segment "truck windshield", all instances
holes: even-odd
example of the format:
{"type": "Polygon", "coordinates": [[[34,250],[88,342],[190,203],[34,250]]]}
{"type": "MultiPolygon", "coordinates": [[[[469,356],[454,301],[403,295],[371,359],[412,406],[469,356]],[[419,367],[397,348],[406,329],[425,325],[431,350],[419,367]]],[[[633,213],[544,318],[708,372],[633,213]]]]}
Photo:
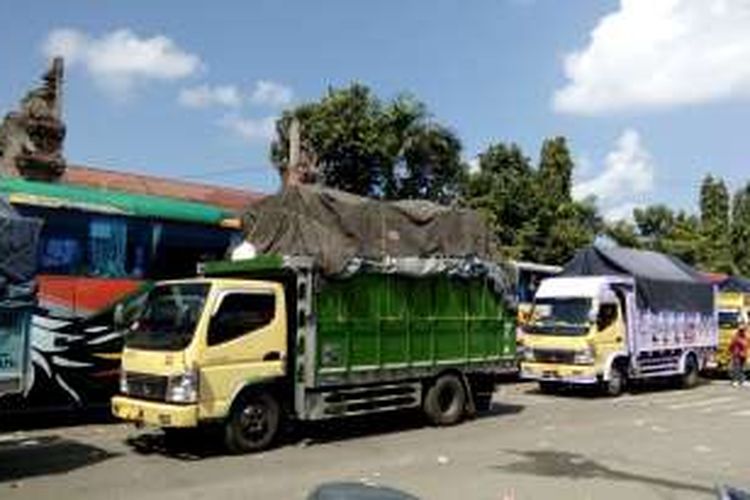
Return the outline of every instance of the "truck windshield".
{"type": "Polygon", "coordinates": [[[161,350],[181,350],[187,347],[191,340],[197,323],[203,310],[204,304],[210,287],[209,283],[192,283],[190,284],[169,284],[157,286],[150,291],[144,305],[143,312],[133,324],[126,338],[126,346],[130,348],[161,350]]]}
{"type": "Polygon", "coordinates": [[[720,328],[727,329],[735,329],[739,327],[740,321],[740,314],[739,310],[719,310],[719,324],[720,328]]]}
{"type": "Polygon", "coordinates": [[[531,322],[525,329],[531,333],[537,333],[563,335],[585,335],[589,330],[589,315],[592,308],[592,302],[590,298],[538,298],[534,305],[531,316],[531,322]]]}

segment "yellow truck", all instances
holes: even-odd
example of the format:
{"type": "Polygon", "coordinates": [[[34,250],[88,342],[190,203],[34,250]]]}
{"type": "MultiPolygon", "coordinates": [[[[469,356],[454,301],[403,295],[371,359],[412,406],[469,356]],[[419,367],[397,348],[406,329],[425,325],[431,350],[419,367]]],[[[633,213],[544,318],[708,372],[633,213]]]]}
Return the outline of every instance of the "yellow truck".
{"type": "Polygon", "coordinates": [[[747,324],[750,317],[750,293],[737,291],[724,291],[719,293],[718,298],[718,305],[719,337],[718,348],[715,361],[717,370],[725,371],[729,369],[730,361],[729,345],[733,336],[741,324],[747,324]]]}
{"type": "Polygon", "coordinates": [[[223,428],[225,445],[233,452],[257,451],[270,446],[285,420],[317,420],[420,407],[432,423],[443,426],[457,423],[466,415],[489,407],[497,375],[515,371],[515,317],[487,264],[431,258],[425,267],[420,259],[389,259],[387,269],[366,267],[351,276],[323,279],[309,258],[265,255],[248,260],[207,264],[204,277],[157,283],[147,296],[143,309],[126,334],[119,395],[111,400],[114,415],[127,421],[170,429],[216,424],[223,428]]]}
{"type": "Polygon", "coordinates": [[[582,251],[565,269],[562,276],[543,280],[536,294],[531,321],[525,328],[522,378],[539,381],[541,391],[552,392],[564,385],[600,385],[610,396],[620,395],[631,380],[668,376],[679,377],[686,387],[695,386],[700,371],[705,368],[716,350],[718,329],[715,310],[715,289],[684,264],[661,254],[621,248],[591,248],[582,251]]]}

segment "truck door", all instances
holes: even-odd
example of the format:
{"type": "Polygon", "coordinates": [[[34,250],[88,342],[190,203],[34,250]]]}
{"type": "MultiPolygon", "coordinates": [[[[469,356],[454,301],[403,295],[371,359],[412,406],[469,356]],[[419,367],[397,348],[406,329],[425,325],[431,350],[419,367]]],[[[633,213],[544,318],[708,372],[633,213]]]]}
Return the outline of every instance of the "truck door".
{"type": "Polygon", "coordinates": [[[602,363],[605,363],[613,353],[624,351],[624,344],[626,336],[626,328],[625,315],[623,306],[614,295],[608,300],[604,301],[600,304],[596,322],[597,327],[596,340],[597,360],[602,363]]]}
{"type": "Polygon", "coordinates": [[[285,374],[287,350],[286,314],[283,288],[279,285],[273,288],[262,288],[251,290],[226,290],[218,293],[206,334],[206,349],[200,360],[200,418],[221,417],[225,415],[235,395],[245,385],[274,379],[285,374]]]}
{"type": "Polygon", "coordinates": [[[623,329],[624,339],[621,350],[634,354],[637,350],[637,336],[635,331],[637,319],[637,309],[635,299],[635,294],[632,285],[624,285],[620,284],[612,286],[619,303],[624,324],[623,329]]]}

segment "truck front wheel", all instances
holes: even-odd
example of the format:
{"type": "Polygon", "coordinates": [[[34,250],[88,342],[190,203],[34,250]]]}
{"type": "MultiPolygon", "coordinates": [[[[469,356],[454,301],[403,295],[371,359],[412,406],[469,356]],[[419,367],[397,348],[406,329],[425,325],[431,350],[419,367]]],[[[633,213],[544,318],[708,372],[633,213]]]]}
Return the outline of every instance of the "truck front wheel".
{"type": "Polygon", "coordinates": [[[431,423],[435,425],[442,426],[454,425],[460,422],[465,413],[466,399],[466,392],[463,384],[457,376],[453,375],[443,375],[429,388],[423,402],[424,411],[431,423]]]}
{"type": "Polygon", "coordinates": [[[267,392],[243,394],[234,404],[225,426],[225,444],[229,451],[236,454],[260,451],[269,447],[273,442],[279,429],[280,415],[280,408],[275,398],[267,392]]]}
{"type": "Polygon", "coordinates": [[[626,379],[625,369],[620,365],[614,364],[611,369],[609,379],[605,383],[605,391],[608,396],[613,397],[617,397],[621,395],[625,389],[626,379]]]}

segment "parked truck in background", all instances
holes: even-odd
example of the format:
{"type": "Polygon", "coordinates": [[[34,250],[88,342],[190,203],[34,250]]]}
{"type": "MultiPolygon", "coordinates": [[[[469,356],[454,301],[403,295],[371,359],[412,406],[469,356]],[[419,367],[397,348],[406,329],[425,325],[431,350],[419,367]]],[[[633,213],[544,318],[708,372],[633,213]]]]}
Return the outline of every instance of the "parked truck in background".
{"type": "Polygon", "coordinates": [[[311,259],[262,256],[249,260],[208,264],[202,277],[156,284],[147,297],[144,309],[127,334],[122,360],[121,394],[112,400],[113,415],[131,422],[167,428],[193,428],[208,424],[221,424],[226,445],[233,453],[265,449],[274,441],[284,420],[308,421],[369,414],[404,408],[421,408],[434,425],[454,425],[468,414],[488,408],[498,375],[515,369],[515,318],[488,265],[430,258],[427,264],[419,259],[390,260],[385,268],[363,268],[349,276],[335,279],[321,277],[311,259]]]}
{"type": "Polygon", "coordinates": [[[525,326],[525,345],[522,377],[539,382],[541,390],[551,393],[564,384],[587,385],[600,385],[612,396],[619,395],[631,380],[672,376],[679,377],[685,387],[692,387],[697,383],[699,374],[713,356],[717,347],[718,329],[714,288],[686,265],[667,255],[621,248],[591,248],[582,250],[565,268],[562,276],[544,280],[537,292],[530,322],[525,326]]]}
{"type": "Polygon", "coordinates": [[[721,291],[718,295],[718,311],[719,333],[718,348],[716,356],[715,369],[726,372],[729,368],[731,357],[729,351],[729,346],[734,335],[742,324],[747,325],[750,318],[750,291],[721,291]]]}
{"type": "Polygon", "coordinates": [[[23,393],[27,387],[27,379],[30,373],[30,334],[32,313],[36,304],[36,263],[38,238],[42,223],[38,220],[19,216],[9,204],[0,197],[0,396],[23,393]]]}

